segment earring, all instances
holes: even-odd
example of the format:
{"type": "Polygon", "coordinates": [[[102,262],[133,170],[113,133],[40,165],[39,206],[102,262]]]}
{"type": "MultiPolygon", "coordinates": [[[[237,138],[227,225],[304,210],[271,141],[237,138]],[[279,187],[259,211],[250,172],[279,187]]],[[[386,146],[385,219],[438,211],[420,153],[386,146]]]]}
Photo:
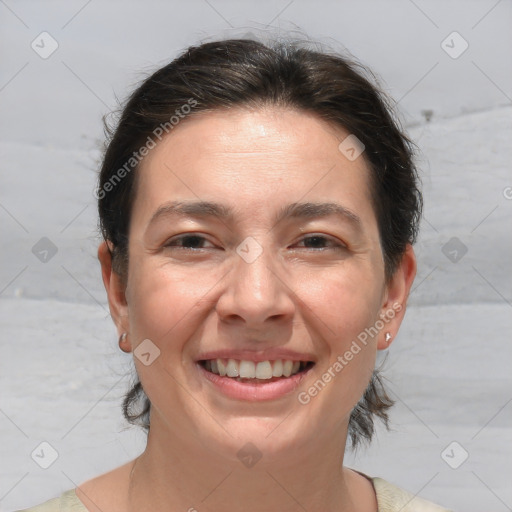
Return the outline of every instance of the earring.
{"type": "Polygon", "coordinates": [[[388,331],[385,335],[385,341],[388,345],[389,344],[392,337],[392,336],[388,331]]]}
{"type": "Polygon", "coordinates": [[[118,342],[119,347],[122,351],[127,353],[130,352],[130,348],[125,345],[127,338],[127,333],[125,332],[120,335],[118,342]]]}

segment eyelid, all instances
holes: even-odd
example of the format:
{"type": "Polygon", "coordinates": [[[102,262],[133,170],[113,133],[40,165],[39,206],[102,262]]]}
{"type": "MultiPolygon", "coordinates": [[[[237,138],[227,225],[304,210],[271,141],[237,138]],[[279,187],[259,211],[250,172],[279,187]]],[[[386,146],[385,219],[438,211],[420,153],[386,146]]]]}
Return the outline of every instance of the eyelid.
{"type": "Polygon", "coordinates": [[[182,245],[173,245],[173,243],[177,241],[181,241],[186,238],[200,238],[203,242],[207,242],[214,246],[213,242],[210,241],[207,237],[202,234],[193,232],[181,233],[183,234],[176,235],[167,240],[163,245],[163,247],[176,247],[189,250],[197,251],[208,248],[210,247],[206,247],[195,248],[185,247],[182,245]]]}
{"type": "MultiPolygon", "coordinates": [[[[304,234],[295,242],[291,245],[295,245],[308,239],[315,238],[323,239],[327,243],[331,245],[326,247],[311,248],[305,247],[306,249],[310,249],[316,251],[325,250],[331,248],[348,248],[347,244],[339,238],[322,233],[317,233],[313,232],[304,234]]],[[[186,247],[182,245],[173,245],[174,242],[189,238],[197,238],[202,240],[202,243],[209,243],[215,247],[214,243],[210,241],[207,237],[200,233],[192,232],[187,232],[173,236],[164,243],[163,247],[175,247],[192,251],[198,251],[213,248],[211,247],[202,247],[196,248],[186,247]]]]}
{"type": "MultiPolygon", "coordinates": [[[[342,240],[336,237],[322,233],[316,233],[307,233],[302,236],[296,243],[303,241],[309,238],[320,238],[324,239],[331,244],[336,247],[348,248],[348,245],[342,240]]],[[[327,249],[328,247],[324,248],[316,248],[316,250],[327,249]]],[[[315,250],[315,248],[312,249],[315,250]]]]}

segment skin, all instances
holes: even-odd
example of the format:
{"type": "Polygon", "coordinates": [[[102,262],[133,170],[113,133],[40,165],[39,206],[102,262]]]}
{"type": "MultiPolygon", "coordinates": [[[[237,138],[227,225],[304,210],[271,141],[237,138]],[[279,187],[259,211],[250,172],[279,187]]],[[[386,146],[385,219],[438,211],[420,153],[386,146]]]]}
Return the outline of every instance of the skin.
{"type": "Polygon", "coordinates": [[[157,346],[161,354],[147,367],[134,357],[137,372],[152,403],[151,426],[146,449],[136,460],[81,485],[75,492],[90,511],[167,510],[171,502],[174,510],[221,511],[241,508],[247,511],[376,511],[377,505],[373,487],[367,479],[342,465],[350,412],[366,388],[374,366],[376,351],[388,347],[386,331],[396,337],[416,270],[414,252],[409,245],[394,276],[386,282],[377,222],[370,198],[368,169],[363,156],[351,162],[337,148],[348,134],[309,113],[265,107],[257,110],[239,109],[202,114],[182,122],[142,161],[129,236],[129,264],[127,284],[112,269],[108,246],[103,242],[98,252],[112,317],[120,333],[129,333],[121,348],[131,352],[146,338],[157,346]],[[281,347],[314,355],[316,365],[295,393],[267,402],[247,402],[225,397],[199,374],[195,361],[202,352],[221,348],[259,350],[281,347]],[[297,391],[307,390],[351,345],[359,333],[373,324],[396,303],[404,306],[306,406],[297,402],[297,391]],[[168,216],[149,222],[158,207],[171,200],[200,200],[219,202],[234,209],[233,219],[168,216]],[[285,219],[276,224],[273,218],[285,204],[304,201],[338,203],[360,217],[359,226],[337,216],[285,219]],[[251,264],[243,260],[235,250],[250,235],[264,250],[251,264]],[[263,456],[251,469],[242,465],[236,454],[247,442],[254,443],[263,456]],[[186,234],[202,235],[205,240],[184,247],[176,236],[186,234]]]}

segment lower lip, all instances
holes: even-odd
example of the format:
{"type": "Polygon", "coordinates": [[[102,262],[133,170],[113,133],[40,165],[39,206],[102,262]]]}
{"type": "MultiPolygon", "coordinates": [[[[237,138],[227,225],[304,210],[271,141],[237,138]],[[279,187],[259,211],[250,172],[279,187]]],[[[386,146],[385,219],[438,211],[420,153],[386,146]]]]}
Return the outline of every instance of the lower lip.
{"type": "Polygon", "coordinates": [[[311,369],[306,370],[289,377],[284,377],[274,381],[257,380],[256,382],[239,382],[233,378],[221,376],[208,371],[199,364],[197,364],[203,376],[225,395],[231,398],[248,401],[265,401],[274,400],[289,394],[295,390],[311,369]]]}

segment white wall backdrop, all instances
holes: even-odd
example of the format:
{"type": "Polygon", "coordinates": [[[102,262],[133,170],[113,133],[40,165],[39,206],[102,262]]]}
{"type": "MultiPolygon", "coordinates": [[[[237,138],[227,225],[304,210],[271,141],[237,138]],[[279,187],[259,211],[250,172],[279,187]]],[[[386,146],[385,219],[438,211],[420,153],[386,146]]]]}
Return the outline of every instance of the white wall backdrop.
{"type": "Polygon", "coordinates": [[[185,46],[208,39],[269,31],[284,33],[294,29],[339,50],[346,49],[378,74],[386,91],[395,98],[408,131],[422,151],[420,161],[425,199],[425,216],[417,248],[419,270],[405,323],[391,349],[384,369],[397,404],[392,413],[392,432],[381,430],[371,447],[348,456],[348,464],[372,475],[380,476],[455,510],[470,512],[512,510],[512,385],[510,332],[512,327],[512,240],[510,234],[512,203],[512,0],[473,0],[313,1],[301,0],[249,1],[193,0],[183,2],[86,0],[50,1],[0,0],[0,222],[2,233],[0,279],[0,510],[14,510],[38,503],[134,457],[143,449],[143,435],[123,421],[119,404],[130,380],[131,357],[118,351],[116,335],[110,319],[96,255],[99,240],[93,193],[103,132],[101,120],[147,74],[175,57],[185,46]],[[30,456],[42,441],[46,460],[30,456]]]}

